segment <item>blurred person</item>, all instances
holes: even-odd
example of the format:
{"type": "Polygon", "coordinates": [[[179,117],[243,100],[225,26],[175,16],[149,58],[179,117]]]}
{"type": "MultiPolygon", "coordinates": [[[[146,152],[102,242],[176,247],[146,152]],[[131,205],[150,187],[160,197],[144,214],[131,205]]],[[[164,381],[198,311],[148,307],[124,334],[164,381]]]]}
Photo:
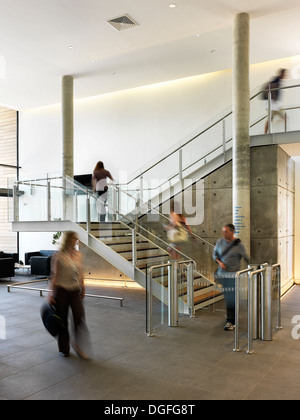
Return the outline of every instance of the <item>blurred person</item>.
{"type": "Polygon", "coordinates": [[[68,328],[68,312],[70,307],[72,311],[74,324],[75,340],[72,344],[74,349],[82,358],[87,359],[87,355],[78,344],[83,342],[83,334],[87,334],[87,330],[85,322],[85,313],[83,304],[83,300],[85,296],[84,275],[82,261],[82,254],[75,249],[78,242],[78,237],[75,232],[69,231],[64,233],[61,247],[59,252],[52,258],[51,276],[52,288],[52,292],[49,296],[48,300],[50,305],[55,305],[57,310],[57,314],[62,320],[58,335],[58,344],[59,350],[65,357],[69,357],[70,347],[70,340],[68,328]]]}
{"type": "Polygon", "coordinates": [[[172,201],[170,205],[170,223],[167,225],[163,225],[164,229],[167,233],[167,236],[170,242],[171,247],[167,249],[169,253],[172,260],[180,259],[180,254],[173,249],[174,248],[180,251],[180,243],[188,241],[189,236],[195,239],[195,237],[183,214],[175,212],[175,203],[172,201]]]}
{"type": "MultiPolygon", "coordinates": [[[[287,69],[280,69],[277,76],[268,83],[265,88],[264,97],[267,101],[266,108],[268,111],[268,94],[267,90],[272,89],[277,89],[271,91],[271,122],[276,115],[280,117],[286,124],[286,113],[280,100],[281,100],[282,96],[282,92],[280,88],[282,83],[282,80],[287,77],[287,69]]],[[[265,124],[265,128],[264,133],[267,134],[269,129],[269,121],[268,118],[265,124]]]]}
{"type": "Polygon", "coordinates": [[[98,202],[99,206],[98,212],[100,213],[100,222],[105,222],[106,215],[105,204],[107,197],[108,186],[107,183],[107,178],[114,180],[110,172],[104,168],[104,165],[102,161],[98,161],[96,165],[93,172],[92,178],[93,190],[99,198],[98,202]]]}
{"type": "Polygon", "coordinates": [[[223,330],[232,331],[235,327],[235,275],[237,271],[240,271],[241,260],[243,257],[248,264],[249,262],[249,257],[244,246],[240,239],[234,237],[235,229],[234,224],[227,224],[222,227],[222,234],[223,238],[218,240],[213,252],[213,258],[218,265],[216,273],[217,280],[223,287],[226,304],[227,316],[226,324],[223,330]]]}

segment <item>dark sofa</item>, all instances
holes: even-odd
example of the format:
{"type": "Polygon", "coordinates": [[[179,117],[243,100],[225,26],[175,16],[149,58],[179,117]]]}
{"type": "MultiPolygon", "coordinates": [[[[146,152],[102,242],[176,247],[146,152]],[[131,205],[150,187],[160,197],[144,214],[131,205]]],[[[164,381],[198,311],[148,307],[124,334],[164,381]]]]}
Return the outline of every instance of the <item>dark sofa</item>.
{"type": "Polygon", "coordinates": [[[6,253],[2,251],[0,251],[0,278],[9,278],[14,277],[15,273],[14,270],[15,262],[18,262],[18,254],[16,253],[6,253]]]}
{"type": "Polygon", "coordinates": [[[56,251],[50,250],[41,250],[41,251],[25,253],[25,265],[30,265],[31,267],[31,275],[45,276],[49,277],[50,276],[51,268],[51,259],[53,255],[56,251]]]}

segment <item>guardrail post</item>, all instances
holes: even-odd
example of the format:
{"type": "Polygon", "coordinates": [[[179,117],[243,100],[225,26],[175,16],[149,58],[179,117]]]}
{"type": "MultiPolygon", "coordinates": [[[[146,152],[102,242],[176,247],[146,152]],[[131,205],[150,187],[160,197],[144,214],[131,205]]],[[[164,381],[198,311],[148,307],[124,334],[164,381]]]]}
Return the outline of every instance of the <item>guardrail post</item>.
{"type": "Polygon", "coordinates": [[[171,327],[178,327],[178,261],[174,260],[175,261],[170,261],[171,265],[168,271],[168,325],[171,327]]]}
{"type": "Polygon", "coordinates": [[[90,234],[91,232],[90,215],[90,197],[89,193],[87,193],[86,204],[86,215],[87,229],[87,233],[90,234]]]}
{"type": "Polygon", "coordinates": [[[14,209],[14,213],[13,218],[14,222],[18,222],[19,220],[19,200],[18,189],[19,191],[18,184],[16,183],[14,183],[13,188],[13,197],[14,209]]]}
{"type": "Polygon", "coordinates": [[[281,265],[279,264],[274,264],[272,267],[272,269],[273,273],[276,269],[277,284],[278,290],[278,307],[277,320],[277,324],[276,328],[277,330],[281,330],[282,329],[281,316],[281,265]]]}
{"type": "Polygon", "coordinates": [[[183,158],[182,160],[183,153],[182,149],[179,149],[179,172],[178,170],[179,176],[179,180],[182,185],[183,182],[183,158]]]}
{"type": "Polygon", "coordinates": [[[190,311],[190,317],[193,318],[195,317],[194,302],[194,262],[192,262],[188,264],[187,269],[187,300],[190,311]]]}
{"type": "Polygon", "coordinates": [[[265,272],[261,282],[261,339],[264,341],[272,341],[272,268],[268,266],[265,268],[265,272]]]}
{"type": "Polygon", "coordinates": [[[152,309],[153,311],[152,304],[152,275],[153,267],[150,267],[149,272],[149,276],[147,276],[148,284],[148,305],[147,328],[147,335],[151,337],[153,334],[153,326],[152,309]]]}
{"type": "Polygon", "coordinates": [[[132,229],[132,261],[133,267],[136,267],[137,259],[137,240],[136,231],[136,227],[132,229]]]}
{"type": "Polygon", "coordinates": [[[47,221],[51,221],[51,183],[48,179],[47,182],[47,221]]]}
{"type": "Polygon", "coordinates": [[[226,128],[225,117],[222,121],[222,129],[223,145],[223,150],[224,164],[226,161],[226,128]]]}
{"type": "Polygon", "coordinates": [[[269,85],[268,98],[268,123],[269,133],[272,134],[272,98],[271,85],[269,85]]]}

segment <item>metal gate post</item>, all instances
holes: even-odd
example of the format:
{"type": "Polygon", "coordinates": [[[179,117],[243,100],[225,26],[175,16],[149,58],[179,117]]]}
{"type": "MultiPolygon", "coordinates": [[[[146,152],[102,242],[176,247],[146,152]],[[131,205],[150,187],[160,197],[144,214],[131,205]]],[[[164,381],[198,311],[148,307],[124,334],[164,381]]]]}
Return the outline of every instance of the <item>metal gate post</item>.
{"type": "Polygon", "coordinates": [[[250,267],[250,268],[237,272],[235,276],[235,348],[232,350],[235,352],[240,352],[239,343],[239,325],[240,305],[240,295],[239,291],[240,287],[240,275],[244,273],[248,273],[253,270],[253,267],[250,267]]]}
{"type": "Polygon", "coordinates": [[[265,269],[265,274],[262,279],[261,284],[261,339],[264,341],[272,341],[272,267],[268,266],[265,269]]]}

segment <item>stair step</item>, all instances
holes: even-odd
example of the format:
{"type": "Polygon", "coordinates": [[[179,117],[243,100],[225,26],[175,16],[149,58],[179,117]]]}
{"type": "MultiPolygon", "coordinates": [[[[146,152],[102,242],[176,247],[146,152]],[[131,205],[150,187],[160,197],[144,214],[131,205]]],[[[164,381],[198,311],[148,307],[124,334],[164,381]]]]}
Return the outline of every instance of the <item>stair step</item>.
{"type": "MultiPolygon", "coordinates": [[[[132,251],[132,242],[130,241],[129,243],[127,242],[123,244],[109,244],[110,247],[115,251],[122,255],[124,252],[128,252],[132,251]]],[[[137,249],[142,251],[153,250],[157,249],[153,244],[145,242],[138,242],[137,245],[137,249]]]]}
{"type": "Polygon", "coordinates": [[[208,294],[209,295],[201,298],[195,299],[194,300],[194,309],[197,310],[202,308],[207,307],[211,305],[224,299],[224,297],[222,293],[218,293],[217,291],[214,295],[208,294]]]}
{"type": "MultiPolygon", "coordinates": [[[[96,238],[98,239],[104,243],[109,246],[122,245],[132,245],[132,240],[130,236],[123,237],[119,237],[115,236],[117,237],[112,237],[96,238]]],[[[146,244],[150,243],[145,239],[137,237],[137,244],[146,244]]],[[[94,235],[93,235],[93,236],[97,237],[94,235]]]]}
{"type": "Polygon", "coordinates": [[[93,229],[92,231],[91,229],[91,234],[97,238],[101,240],[101,238],[120,237],[127,237],[131,238],[131,231],[127,229],[123,229],[113,230],[109,229],[103,230],[97,230],[93,229]]]}
{"type": "MultiPolygon", "coordinates": [[[[159,248],[155,248],[153,249],[137,249],[137,258],[140,259],[145,259],[155,257],[169,257],[169,254],[165,253],[160,249],[159,248]]],[[[117,252],[125,258],[129,260],[132,260],[132,249],[131,251],[117,252]]]]}

